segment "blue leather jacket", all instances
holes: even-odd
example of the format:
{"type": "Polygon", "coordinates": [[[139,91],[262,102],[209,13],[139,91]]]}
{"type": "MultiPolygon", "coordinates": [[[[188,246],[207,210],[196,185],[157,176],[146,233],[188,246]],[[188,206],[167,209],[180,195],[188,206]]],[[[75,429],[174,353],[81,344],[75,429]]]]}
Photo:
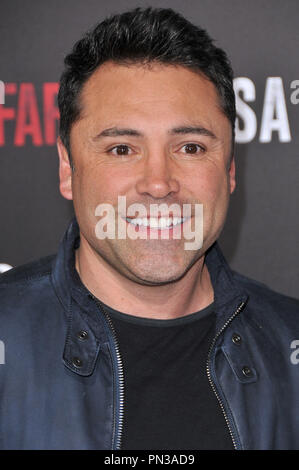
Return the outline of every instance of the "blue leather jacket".
{"type": "MultiPolygon", "coordinates": [[[[48,257],[27,265],[15,268],[0,276],[0,339],[5,350],[5,358],[0,365],[0,449],[121,449],[126,395],[121,359],[116,337],[108,315],[104,312],[81,282],[75,268],[75,249],[80,241],[77,221],[73,220],[64,237],[57,255],[48,257]]],[[[291,343],[299,337],[299,301],[276,293],[259,283],[232,272],[228,266],[216,242],[206,253],[206,261],[214,288],[217,319],[217,333],[212,343],[207,361],[207,374],[212,388],[218,399],[236,449],[299,449],[299,364],[291,360],[291,343]]]]}

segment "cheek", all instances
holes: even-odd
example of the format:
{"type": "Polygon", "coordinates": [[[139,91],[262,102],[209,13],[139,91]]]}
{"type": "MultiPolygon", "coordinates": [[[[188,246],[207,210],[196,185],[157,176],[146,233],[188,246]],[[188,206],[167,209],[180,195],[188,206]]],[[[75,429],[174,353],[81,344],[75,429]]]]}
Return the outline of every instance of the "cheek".
{"type": "Polygon", "coordinates": [[[84,218],[93,219],[97,205],[101,203],[103,195],[101,193],[101,188],[103,185],[101,181],[99,181],[96,175],[83,169],[77,167],[74,174],[73,179],[73,200],[75,212],[78,218],[79,215],[84,218]]]}
{"type": "Polygon", "coordinates": [[[127,186],[122,185],[121,182],[127,180],[113,169],[102,166],[87,167],[83,167],[77,169],[73,179],[73,193],[74,207],[83,214],[83,211],[90,218],[94,219],[96,207],[100,204],[110,204],[116,209],[118,201],[118,196],[126,193],[127,186]]]}
{"type": "Polygon", "coordinates": [[[213,202],[215,206],[220,205],[221,207],[224,203],[225,206],[229,197],[228,182],[227,177],[223,177],[218,179],[213,182],[213,185],[210,186],[210,199],[212,204],[213,202]]]}
{"type": "Polygon", "coordinates": [[[225,221],[229,200],[228,178],[225,172],[214,171],[212,172],[207,172],[205,175],[201,175],[200,180],[197,184],[197,188],[196,199],[203,204],[204,213],[204,231],[207,236],[217,237],[225,221]]]}
{"type": "Polygon", "coordinates": [[[229,192],[228,187],[228,178],[227,174],[221,171],[216,171],[213,169],[201,173],[197,178],[193,179],[192,186],[194,189],[194,194],[198,200],[201,200],[205,204],[210,207],[217,204],[221,200],[225,199],[229,192]]]}

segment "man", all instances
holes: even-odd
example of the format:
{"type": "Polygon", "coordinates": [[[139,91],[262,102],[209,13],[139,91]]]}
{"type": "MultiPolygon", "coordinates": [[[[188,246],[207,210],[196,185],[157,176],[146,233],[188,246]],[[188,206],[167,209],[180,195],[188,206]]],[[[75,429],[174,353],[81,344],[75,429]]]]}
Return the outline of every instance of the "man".
{"type": "Polygon", "coordinates": [[[231,194],[235,188],[234,135],[235,107],[231,69],[225,53],[214,45],[207,34],[170,9],[138,9],[106,19],[80,40],[66,59],[58,98],[61,118],[58,145],[60,164],[60,191],[65,198],[73,200],[76,219],[72,221],[56,256],[14,269],[1,276],[1,336],[6,348],[6,362],[1,367],[1,448],[9,449],[299,449],[297,388],[299,384],[299,370],[291,359],[291,344],[299,335],[299,301],[279,294],[230,270],[217,244],[225,219],[231,194]],[[196,240],[191,249],[185,245],[192,234],[196,240]],[[145,215],[135,210],[134,203],[145,209],[145,215]],[[160,205],[160,212],[152,214],[156,204],[160,205]]]}

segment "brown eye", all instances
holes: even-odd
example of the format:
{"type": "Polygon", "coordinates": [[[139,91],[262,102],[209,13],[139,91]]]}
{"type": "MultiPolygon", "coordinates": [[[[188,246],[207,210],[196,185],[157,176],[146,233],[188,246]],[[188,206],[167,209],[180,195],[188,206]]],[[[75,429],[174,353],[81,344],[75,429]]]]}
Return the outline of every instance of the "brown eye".
{"type": "Polygon", "coordinates": [[[198,144],[192,143],[188,143],[183,146],[183,149],[185,149],[185,153],[191,154],[195,154],[199,152],[205,150],[198,144]]]}
{"type": "Polygon", "coordinates": [[[128,146],[126,145],[118,145],[111,149],[110,152],[114,154],[114,155],[121,156],[128,155],[130,150],[128,146]]]}

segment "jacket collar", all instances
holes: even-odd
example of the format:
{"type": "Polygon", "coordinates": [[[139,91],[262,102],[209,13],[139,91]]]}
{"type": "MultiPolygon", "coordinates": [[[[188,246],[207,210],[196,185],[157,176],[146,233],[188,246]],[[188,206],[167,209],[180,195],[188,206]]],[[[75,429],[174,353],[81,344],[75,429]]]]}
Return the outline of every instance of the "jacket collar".
{"type": "Polygon", "coordinates": [[[103,345],[109,341],[106,323],[95,303],[93,297],[81,281],[75,267],[75,251],[80,242],[79,227],[75,217],[71,222],[60,244],[57,256],[54,261],[52,272],[52,282],[57,295],[67,315],[67,332],[63,357],[63,361],[66,367],[76,373],[83,376],[88,376],[93,373],[100,350],[103,345]],[[84,332],[84,339],[81,332],[84,332]]]}
{"type": "Polygon", "coordinates": [[[234,273],[229,266],[217,242],[215,242],[207,251],[205,257],[205,262],[209,272],[214,292],[214,308],[216,315],[216,329],[220,329],[229,319],[241,304],[246,303],[248,299],[248,295],[236,280],[234,277],[234,273]]]}
{"type": "MultiPolygon", "coordinates": [[[[71,222],[61,242],[58,253],[54,261],[52,273],[52,279],[55,291],[68,316],[68,329],[64,353],[64,361],[66,366],[80,375],[90,375],[93,371],[100,345],[108,341],[106,322],[96,306],[93,297],[81,281],[75,267],[75,250],[80,244],[79,226],[75,217],[71,222]],[[89,341],[78,340],[79,331],[87,331],[89,341]],[[81,360],[82,364],[78,368],[78,362],[76,358],[81,360]]],[[[205,260],[210,276],[214,291],[214,308],[216,315],[216,329],[218,330],[226,323],[241,304],[247,301],[247,295],[234,278],[233,272],[229,267],[223,255],[217,241],[206,251],[205,260]]]]}

